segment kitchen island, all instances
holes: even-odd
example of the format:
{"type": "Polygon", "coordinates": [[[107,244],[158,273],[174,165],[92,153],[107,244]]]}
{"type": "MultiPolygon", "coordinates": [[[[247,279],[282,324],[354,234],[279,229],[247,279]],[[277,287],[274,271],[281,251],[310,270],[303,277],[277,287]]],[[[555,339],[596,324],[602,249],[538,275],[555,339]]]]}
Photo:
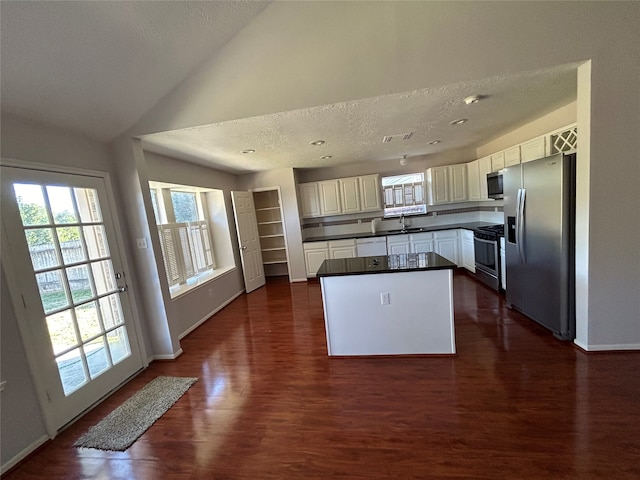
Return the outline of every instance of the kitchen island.
{"type": "Polygon", "coordinates": [[[411,256],[385,256],[333,259],[325,260],[318,271],[322,292],[328,352],[328,356],[346,356],[455,354],[455,342],[453,300],[453,269],[457,266],[434,252],[411,256]]]}

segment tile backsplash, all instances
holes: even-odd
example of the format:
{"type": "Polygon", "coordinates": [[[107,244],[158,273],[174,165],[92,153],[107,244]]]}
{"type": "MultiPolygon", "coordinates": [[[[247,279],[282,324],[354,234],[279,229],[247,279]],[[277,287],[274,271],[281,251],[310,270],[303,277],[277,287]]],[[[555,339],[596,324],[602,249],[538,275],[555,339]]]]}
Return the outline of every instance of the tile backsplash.
{"type": "MultiPolygon", "coordinates": [[[[400,228],[399,218],[384,219],[380,214],[355,218],[346,218],[334,217],[307,219],[302,222],[303,238],[308,238],[320,236],[365,233],[372,232],[371,222],[376,219],[376,231],[383,232],[400,228]]],[[[472,206],[431,211],[425,215],[409,216],[405,217],[406,225],[412,227],[425,227],[430,226],[474,222],[484,222],[501,224],[504,220],[502,206],[472,206]]]]}

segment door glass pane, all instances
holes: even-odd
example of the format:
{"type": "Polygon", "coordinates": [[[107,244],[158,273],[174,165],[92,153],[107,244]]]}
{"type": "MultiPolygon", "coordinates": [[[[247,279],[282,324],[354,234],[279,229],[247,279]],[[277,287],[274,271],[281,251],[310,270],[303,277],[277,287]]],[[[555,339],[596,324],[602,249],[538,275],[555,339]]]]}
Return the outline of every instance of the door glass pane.
{"type": "Polygon", "coordinates": [[[98,317],[98,312],[96,306],[96,302],[91,302],[75,308],[75,311],[79,329],[82,340],[85,340],[91,337],[94,337],[102,332],[98,317]]]}
{"type": "Polygon", "coordinates": [[[74,303],[79,303],[83,301],[91,299],[94,295],[89,278],[89,270],[87,265],[79,265],[81,266],[71,267],[66,269],[71,295],[74,303]]]}
{"type": "Polygon", "coordinates": [[[23,184],[16,183],[14,186],[14,191],[17,201],[23,226],[44,225],[50,224],[45,204],[41,185],[23,184]]]}
{"type": "Polygon", "coordinates": [[[78,219],[73,204],[70,188],[57,186],[46,186],[54,223],[57,224],[78,223],[78,219]]]}
{"type": "Polygon", "coordinates": [[[62,383],[64,392],[67,396],[87,382],[87,379],[83,364],[81,350],[77,348],[55,359],[56,360],[62,383]]]}
{"type": "Polygon", "coordinates": [[[101,298],[99,301],[105,331],[113,327],[124,323],[124,318],[122,314],[119,298],[115,295],[110,295],[110,296],[101,298]]]}
{"type": "Polygon", "coordinates": [[[80,231],[79,227],[64,227],[56,229],[64,263],[68,264],[81,262],[86,260],[86,253],[80,239],[80,231]]]}
{"type": "Polygon", "coordinates": [[[47,325],[54,351],[56,355],[61,352],[69,349],[79,343],[77,339],[74,327],[72,315],[70,310],[66,310],[46,317],[47,325]]]}
{"type": "Polygon", "coordinates": [[[102,295],[106,293],[114,291],[117,288],[112,266],[110,260],[104,260],[106,261],[95,262],[91,264],[95,286],[98,295],[102,295]]]}
{"type": "Polygon", "coordinates": [[[39,270],[59,266],[60,262],[54,242],[52,229],[48,228],[39,228],[25,230],[25,234],[34,270],[39,270]]]}
{"type": "Polygon", "coordinates": [[[110,366],[104,342],[104,337],[100,337],[88,343],[84,347],[91,379],[94,378],[104,371],[110,366]]]}
{"type": "Polygon", "coordinates": [[[97,226],[84,226],[83,229],[90,259],[104,258],[109,256],[109,251],[104,228],[101,224],[97,226]]]}
{"type": "Polygon", "coordinates": [[[77,205],[80,215],[81,223],[87,223],[102,222],[102,217],[97,194],[96,189],[82,188],[74,188],[77,205]]]}
{"type": "Polygon", "coordinates": [[[47,313],[70,305],[69,299],[66,291],[64,287],[64,282],[61,269],[44,273],[36,274],[36,279],[45,313],[47,313]]]}
{"type": "Polygon", "coordinates": [[[125,327],[121,327],[107,334],[107,339],[114,365],[130,355],[129,343],[127,337],[125,327]]]}

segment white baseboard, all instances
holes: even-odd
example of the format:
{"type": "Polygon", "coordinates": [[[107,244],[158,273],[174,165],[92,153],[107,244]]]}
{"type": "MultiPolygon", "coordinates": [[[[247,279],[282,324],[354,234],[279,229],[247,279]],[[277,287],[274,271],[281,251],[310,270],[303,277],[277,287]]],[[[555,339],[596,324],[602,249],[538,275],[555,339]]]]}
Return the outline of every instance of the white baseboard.
{"type": "Polygon", "coordinates": [[[18,463],[25,458],[39,447],[49,440],[49,438],[47,435],[43,435],[20,452],[0,467],[0,475],[5,474],[9,469],[13,467],[18,463]]]}
{"type": "Polygon", "coordinates": [[[148,358],[149,363],[150,363],[155,360],[174,360],[178,358],[183,352],[182,348],[181,348],[173,354],[164,354],[154,355],[148,358]]]}
{"type": "Polygon", "coordinates": [[[202,318],[193,325],[178,336],[178,339],[181,340],[194,330],[201,325],[206,321],[212,316],[228,305],[237,298],[244,293],[244,289],[234,295],[222,304],[202,318]]]}
{"type": "Polygon", "coordinates": [[[574,340],[574,344],[586,351],[629,351],[640,350],[640,344],[614,344],[586,345],[578,340],[574,340]]]}
{"type": "Polygon", "coordinates": [[[303,278],[296,278],[291,280],[292,283],[299,282],[306,282],[309,280],[305,277],[303,278]]]}

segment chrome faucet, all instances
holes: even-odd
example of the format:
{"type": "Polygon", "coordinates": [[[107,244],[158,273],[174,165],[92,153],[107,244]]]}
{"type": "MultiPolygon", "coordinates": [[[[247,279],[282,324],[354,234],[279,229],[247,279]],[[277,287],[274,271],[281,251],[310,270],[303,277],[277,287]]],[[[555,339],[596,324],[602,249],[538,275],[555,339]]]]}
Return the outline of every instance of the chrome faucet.
{"type": "Polygon", "coordinates": [[[404,214],[401,214],[400,221],[400,223],[402,227],[401,232],[406,232],[406,225],[405,218],[404,214]]]}

